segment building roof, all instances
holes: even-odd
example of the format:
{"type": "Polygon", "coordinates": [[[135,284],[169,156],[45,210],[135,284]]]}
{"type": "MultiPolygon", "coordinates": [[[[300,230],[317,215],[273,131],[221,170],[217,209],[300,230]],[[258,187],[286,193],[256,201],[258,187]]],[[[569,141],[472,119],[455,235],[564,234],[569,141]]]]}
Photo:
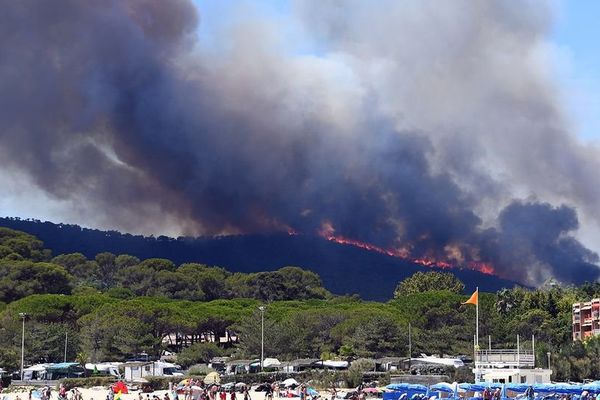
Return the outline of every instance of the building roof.
{"type": "Polygon", "coordinates": [[[129,362],[126,362],[121,365],[126,368],[129,367],[135,367],[153,364],[153,361],[133,361],[129,362]]]}
{"type": "Polygon", "coordinates": [[[297,359],[290,362],[289,365],[294,366],[310,366],[320,361],[322,361],[318,359],[309,358],[305,359],[297,359]]]}
{"type": "Polygon", "coordinates": [[[381,357],[383,358],[375,359],[374,362],[377,363],[381,364],[390,363],[398,363],[402,362],[408,358],[405,357],[381,357]]]}
{"type": "Polygon", "coordinates": [[[245,365],[243,366],[249,365],[253,363],[260,362],[260,360],[256,359],[252,359],[254,360],[231,360],[226,362],[226,365],[237,365],[235,366],[245,365]]]}
{"type": "Polygon", "coordinates": [[[225,363],[229,361],[230,359],[230,357],[213,357],[210,361],[210,363],[225,363]]]}

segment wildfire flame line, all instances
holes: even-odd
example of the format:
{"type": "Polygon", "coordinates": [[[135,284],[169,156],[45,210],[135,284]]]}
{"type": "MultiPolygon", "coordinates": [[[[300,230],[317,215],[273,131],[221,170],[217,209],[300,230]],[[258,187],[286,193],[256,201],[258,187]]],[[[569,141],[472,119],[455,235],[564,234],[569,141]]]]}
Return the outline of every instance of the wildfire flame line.
{"type": "MultiPolygon", "coordinates": [[[[328,232],[322,231],[318,234],[327,240],[337,243],[356,247],[405,260],[424,266],[432,268],[449,269],[459,268],[449,262],[436,260],[424,257],[418,258],[412,257],[403,250],[388,249],[372,244],[340,236],[334,235],[328,232]]],[[[488,275],[495,275],[495,269],[489,264],[475,261],[471,261],[466,264],[467,269],[475,270],[488,275]]]]}

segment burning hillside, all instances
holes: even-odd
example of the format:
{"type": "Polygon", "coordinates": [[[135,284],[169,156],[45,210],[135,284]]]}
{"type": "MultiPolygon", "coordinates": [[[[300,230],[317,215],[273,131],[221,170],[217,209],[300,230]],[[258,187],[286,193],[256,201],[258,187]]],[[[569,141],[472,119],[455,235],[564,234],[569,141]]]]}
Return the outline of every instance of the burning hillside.
{"type": "Polygon", "coordinates": [[[340,244],[352,246],[390,256],[398,258],[420,265],[433,268],[446,269],[458,269],[465,268],[483,273],[489,275],[498,275],[492,266],[486,263],[474,261],[470,261],[464,265],[457,262],[438,260],[427,257],[412,257],[409,250],[405,249],[400,249],[384,248],[368,243],[357,240],[335,235],[335,231],[330,223],[325,223],[319,231],[318,235],[330,241],[340,244]]]}

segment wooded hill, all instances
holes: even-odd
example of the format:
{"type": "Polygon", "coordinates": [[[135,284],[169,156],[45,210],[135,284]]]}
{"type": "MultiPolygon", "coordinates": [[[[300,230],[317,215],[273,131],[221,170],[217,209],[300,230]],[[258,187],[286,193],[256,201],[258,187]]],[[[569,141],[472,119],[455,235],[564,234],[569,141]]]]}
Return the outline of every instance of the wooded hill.
{"type": "MultiPolygon", "coordinates": [[[[178,266],[167,260],[139,260],[131,256],[102,253],[93,259],[71,254],[52,257],[36,237],[7,229],[0,229],[0,295],[4,302],[0,307],[0,366],[12,371],[19,366],[22,327],[19,313],[26,313],[26,364],[62,361],[65,333],[69,339],[67,352],[69,360],[121,360],[143,351],[157,355],[168,346],[162,341],[168,334],[179,333],[198,339],[203,336],[223,337],[228,330],[237,334],[240,343],[199,343],[185,349],[168,347],[180,352],[178,361],[186,366],[223,353],[246,359],[260,355],[260,305],[265,305],[265,355],[286,360],[306,357],[329,358],[407,356],[408,322],[413,326],[413,353],[471,355],[475,307],[460,305],[465,299],[462,283],[450,274],[423,273],[404,280],[399,286],[394,299],[386,302],[371,302],[348,296],[333,296],[321,287],[318,275],[295,267],[260,275],[231,273],[220,268],[201,265],[178,266]],[[229,297],[211,300],[225,293],[229,297]]],[[[491,335],[494,347],[514,347],[517,333],[523,339],[535,334],[538,366],[546,366],[546,352],[551,352],[555,380],[600,379],[600,340],[593,338],[583,343],[571,341],[571,303],[600,296],[600,284],[594,283],[576,287],[549,286],[533,290],[518,287],[480,295],[480,333],[482,338],[491,335]]],[[[531,345],[524,339],[523,348],[531,345]]]]}
{"type": "MultiPolygon", "coordinates": [[[[397,282],[421,271],[428,271],[432,269],[409,261],[349,245],[338,244],[316,236],[278,234],[225,236],[192,238],[188,237],[170,238],[165,236],[153,237],[136,236],[115,231],[104,231],[83,228],[76,225],[60,224],[14,218],[0,218],[0,225],[32,234],[41,240],[56,254],[80,253],[93,260],[98,253],[107,252],[131,255],[143,260],[150,258],[165,258],[176,264],[193,263],[221,266],[232,272],[252,273],[277,270],[285,266],[298,266],[318,274],[327,290],[338,295],[358,294],[362,299],[384,301],[391,297],[397,282]]],[[[473,291],[477,285],[483,291],[494,292],[506,287],[514,287],[514,282],[468,269],[457,268],[452,271],[466,285],[466,291],[473,291]]]]}

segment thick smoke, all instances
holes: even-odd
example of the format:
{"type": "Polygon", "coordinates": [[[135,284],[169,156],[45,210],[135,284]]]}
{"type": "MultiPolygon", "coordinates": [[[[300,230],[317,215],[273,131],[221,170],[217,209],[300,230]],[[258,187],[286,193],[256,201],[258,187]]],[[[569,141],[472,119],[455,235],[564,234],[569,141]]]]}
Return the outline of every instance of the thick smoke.
{"type": "Polygon", "coordinates": [[[314,233],[326,227],[337,234],[406,252],[415,257],[426,256],[467,265],[473,261],[492,263],[501,276],[536,284],[551,276],[567,282],[598,278],[597,257],[571,236],[578,227],[575,205],[589,218],[599,219],[596,149],[585,149],[569,134],[550,72],[544,70],[544,37],[552,17],[538,2],[524,2],[517,9],[502,1],[416,2],[302,1],[293,6],[292,16],[303,24],[305,36],[319,42],[322,49],[310,55],[290,53],[278,37],[284,29],[273,21],[242,17],[218,39],[219,50],[203,48],[197,39],[199,13],[190,1],[110,0],[64,0],[52,2],[0,0],[0,159],[6,167],[26,172],[38,186],[56,198],[73,200],[116,227],[130,229],[149,226],[147,221],[176,220],[182,232],[194,234],[287,231],[314,233]],[[514,200],[536,198],[558,205],[514,200]]]}

